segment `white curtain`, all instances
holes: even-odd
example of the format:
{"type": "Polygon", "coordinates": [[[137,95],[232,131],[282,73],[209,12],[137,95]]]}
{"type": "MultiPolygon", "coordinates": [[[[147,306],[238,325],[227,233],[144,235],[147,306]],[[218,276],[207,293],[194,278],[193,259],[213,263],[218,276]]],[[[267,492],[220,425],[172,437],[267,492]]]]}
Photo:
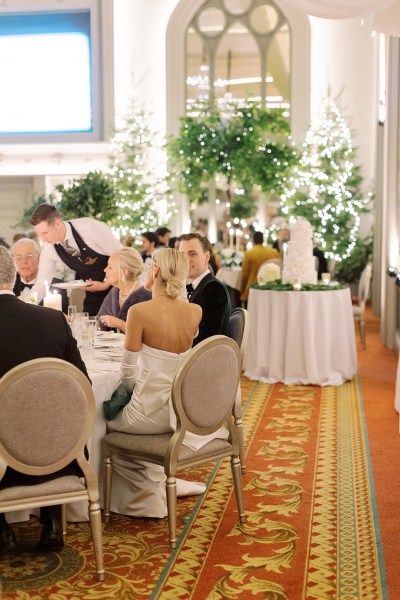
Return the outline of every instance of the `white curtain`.
{"type": "Polygon", "coordinates": [[[344,19],[348,18],[361,17],[371,13],[377,13],[386,9],[395,4],[400,4],[400,0],[285,0],[286,4],[309,15],[329,19],[344,19]]]}

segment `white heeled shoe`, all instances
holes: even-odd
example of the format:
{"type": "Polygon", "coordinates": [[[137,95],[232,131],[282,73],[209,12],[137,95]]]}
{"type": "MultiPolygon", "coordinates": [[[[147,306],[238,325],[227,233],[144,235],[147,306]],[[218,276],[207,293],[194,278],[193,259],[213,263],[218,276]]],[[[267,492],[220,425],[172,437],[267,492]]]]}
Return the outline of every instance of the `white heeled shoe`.
{"type": "Polygon", "coordinates": [[[187,481],[182,479],[176,479],[177,491],[177,496],[180,497],[196,495],[202,495],[206,490],[206,485],[202,483],[198,482],[187,481]]]}

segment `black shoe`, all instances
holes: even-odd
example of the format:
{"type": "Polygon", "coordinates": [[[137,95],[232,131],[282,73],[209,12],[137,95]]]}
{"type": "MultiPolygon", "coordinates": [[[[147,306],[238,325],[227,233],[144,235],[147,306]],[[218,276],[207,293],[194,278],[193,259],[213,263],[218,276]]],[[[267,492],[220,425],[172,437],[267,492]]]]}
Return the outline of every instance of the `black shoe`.
{"type": "Polygon", "coordinates": [[[3,523],[0,528],[0,552],[8,552],[13,551],[17,549],[17,543],[14,532],[6,521],[4,525],[3,523]]]}
{"type": "Polygon", "coordinates": [[[62,549],[64,544],[62,532],[61,523],[58,519],[52,517],[48,518],[44,521],[39,544],[39,549],[43,551],[49,552],[53,552],[58,551],[62,549]]]}

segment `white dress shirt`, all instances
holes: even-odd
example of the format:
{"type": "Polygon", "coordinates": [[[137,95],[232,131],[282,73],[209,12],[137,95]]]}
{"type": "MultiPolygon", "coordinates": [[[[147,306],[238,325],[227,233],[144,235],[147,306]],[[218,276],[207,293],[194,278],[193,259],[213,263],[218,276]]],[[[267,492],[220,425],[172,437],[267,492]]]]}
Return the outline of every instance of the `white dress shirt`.
{"type": "MultiPolygon", "coordinates": [[[[91,218],[85,217],[71,220],[72,224],[87,246],[97,252],[104,255],[109,256],[115,251],[123,247],[113,233],[109,226],[103,222],[91,218]]],[[[32,290],[38,293],[38,303],[42,300],[45,294],[45,280],[50,284],[54,276],[57,264],[60,259],[53,244],[44,241],[40,256],[37,280],[32,290]]],[[[66,233],[64,240],[60,244],[69,246],[78,250],[78,247],[73,236],[71,227],[69,223],[65,221],[66,233]]]]}

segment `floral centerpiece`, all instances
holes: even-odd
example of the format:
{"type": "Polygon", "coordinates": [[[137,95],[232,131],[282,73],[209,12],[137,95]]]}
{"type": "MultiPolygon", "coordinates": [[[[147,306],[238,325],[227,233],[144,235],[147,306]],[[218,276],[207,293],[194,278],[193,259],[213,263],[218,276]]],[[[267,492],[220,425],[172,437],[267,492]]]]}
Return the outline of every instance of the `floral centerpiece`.
{"type": "Polygon", "coordinates": [[[242,251],[237,251],[233,248],[225,248],[221,250],[221,255],[222,259],[221,262],[223,267],[227,267],[231,268],[238,267],[238,268],[242,265],[244,254],[242,251]]]}
{"type": "Polygon", "coordinates": [[[261,266],[258,272],[257,277],[257,283],[260,285],[270,282],[276,281],[281,279],[281,270],[280,266],[274,263],[268,263],[261,266]]]}

